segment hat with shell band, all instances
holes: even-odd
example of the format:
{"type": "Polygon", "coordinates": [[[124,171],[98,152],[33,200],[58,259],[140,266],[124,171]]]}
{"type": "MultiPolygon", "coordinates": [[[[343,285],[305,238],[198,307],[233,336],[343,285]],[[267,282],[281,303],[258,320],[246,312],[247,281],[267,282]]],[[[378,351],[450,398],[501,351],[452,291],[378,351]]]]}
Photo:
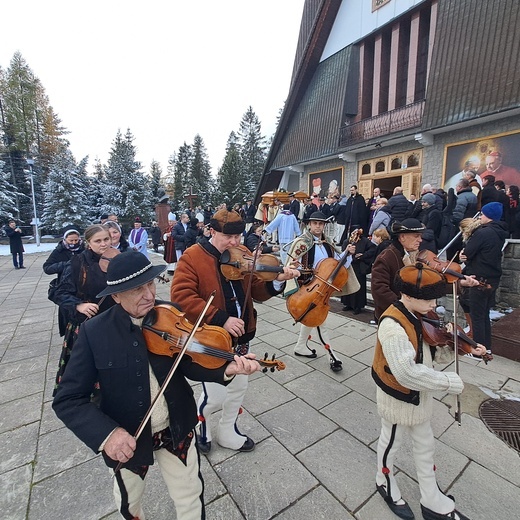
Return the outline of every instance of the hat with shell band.
{"type": "Polygon", "coordinates": [[[245,229],[245,223],[238,213],[231,208],[227,207],[216,212],[210,220],[210,224],[211,228],[218,232],[229,235],[235,235],[242,234],[245,229]]]}
{"type": "Polygon", "coordinates": [[[414,298],[424,300],[433,300],[442,297],[446,295],[446,286],[447,282],[445,277],[440,273],[432,269],[425,266],[421,262],[414,265],[406,266],[399,270],[395,277],[395,287],[396,291],[414,298]]]}
{"type": "Polygon", "coordinates": [[[167,265],[154,266],[142,253],[135,251],[129,251],[120,254],[112,258],[109,263],[107,271],[107,287],[96,296],[98,298],[117,293],[121,293],[144,285],[151,281],[166,269],[167,265]]]}
{"type": "Polygon", "coordinates": [[[399,234],[414,233],[421,233],[425,231],[425,226],[418,220],[414,218],[408,218],[400,222],[394,222],[391,227],[391,232],[395,235],[399,234]]]}

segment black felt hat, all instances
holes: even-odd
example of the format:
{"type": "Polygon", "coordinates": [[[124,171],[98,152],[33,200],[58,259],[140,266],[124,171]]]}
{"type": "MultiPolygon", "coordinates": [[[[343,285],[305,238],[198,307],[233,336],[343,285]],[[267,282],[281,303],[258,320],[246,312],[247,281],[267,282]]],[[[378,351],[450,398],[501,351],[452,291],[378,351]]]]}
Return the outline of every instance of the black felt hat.
{"type": "Polygon", "coordinates": [[[308,219],[308,222],[313,221],[326,222],[326,223],[330,221],[330,217],[327,217],[324,213],[320,211],[316,211],[311,214],[308,219]]]}
{"type": "Polygon", "coordinates": [[[98,298],[117,293],[121,293],[144,285],[152,280],[166,269],[166,265],[155,266],[141,253],[137,251],[129,251],[120,254],[111,259],[107,271],[107,287],[96,296],[98,298]]]}
{"type": "Polygon", "coordinates": [[[400,222],[394,222],[391,227],[392,234],[397,235],[395,234],[417,233],[421,233],[425,231],[425,226],[418,220],[414,218],[408,218],[400,222]]]}

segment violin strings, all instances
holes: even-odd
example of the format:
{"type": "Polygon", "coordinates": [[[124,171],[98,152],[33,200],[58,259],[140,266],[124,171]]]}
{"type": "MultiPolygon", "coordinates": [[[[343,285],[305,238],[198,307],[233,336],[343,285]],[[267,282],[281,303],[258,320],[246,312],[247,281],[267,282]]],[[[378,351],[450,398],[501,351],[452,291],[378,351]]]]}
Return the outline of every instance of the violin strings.
{"type": "MultiPolygon", "coordinates": [[[[227,360],[233,360],[233,354],[214,348],[205,346],[197,342],[193,342],[192,347],[187,350],[198,353],[210,355],[216,357],[227,360]]],[[[181,336],[175,336],[168,333],[166,341],[177,348],[182,348],[187,341],[181,336]]]]}

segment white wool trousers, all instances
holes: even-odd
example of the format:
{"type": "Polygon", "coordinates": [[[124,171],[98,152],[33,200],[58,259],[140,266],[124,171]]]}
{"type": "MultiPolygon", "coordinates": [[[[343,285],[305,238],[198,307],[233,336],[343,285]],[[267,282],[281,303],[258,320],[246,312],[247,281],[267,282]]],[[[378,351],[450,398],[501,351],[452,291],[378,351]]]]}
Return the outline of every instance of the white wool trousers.
{"type": "Polygon", "coordinates": [[[218,443],[222,446],[226,448],[237,450],[243,446],[247,439],[245,435],[241,434],[237,427],[236,422],[238,416],[248,387],[248,375],[238,375],[226,386],[216,383],[212,383],[204,382],[202,385],[203,389],[198,402],[198,410],[200,422],[200,436],[202,442],[211,442],[212,438],[209,420],[212,413],[222,409],[221,418],[218,425],[218,443]]]}
{"type": "MultiPolygon", "coordinates": [[[[165,449],[160,449],[154,452],[155,458],[158,464],[169,493],[174,503],[178,520],[203,520],[205,516],[203,497],[204,485],[200,469],[200,461],[194,437],[187,453],[186,465],[176,456],[165,449]]],[[[142,498],[145,488],[145,479],[129,470],[122,468],[114,478],[113,492],[117,508],[122,518],[138,520],[145,520],[145,515],[142,506],[142,498]]],[[[114,475],[112,468],[109,474],[114,475]]]]}
{"type": "Polygon", "coordinates": [[[377,449],[377,465],[376,484],[385,486],[388,493],[394,502],[402,498],[394,473],[394,463],[396,454],[402,443],[404,432],[408,432],[412,440],[413,446],[413,454],[421,495],[421,504],[427,508],[439,514],[448,514],[455,509],[454,501],[440,491],[436,480],[434,463],[435,439],[429,421],[416,425],[408,426],[393,424],[382,418],[382,427],[377,449]]]}

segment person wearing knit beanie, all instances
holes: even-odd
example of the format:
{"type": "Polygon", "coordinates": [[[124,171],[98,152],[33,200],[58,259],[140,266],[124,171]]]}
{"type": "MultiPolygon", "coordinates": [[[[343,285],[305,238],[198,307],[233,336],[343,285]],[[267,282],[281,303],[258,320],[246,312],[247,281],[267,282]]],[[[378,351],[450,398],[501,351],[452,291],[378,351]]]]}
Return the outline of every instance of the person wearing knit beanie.
{"type": "MultiPolygon", "coordinates": [[[[437,299],[446,293],[446,278],[440,273],[419,263],[401,268],[396,275],[395,286],[402,296],[384,312],[380,320],[372,370],[372,376],[377,386],[377,409],[381,418],[382,426],[377,448],[376,488],[394,514],[403,519],[413,519],[414,515],[410,507],[403,498],[394,474],[394,463],[397,452],[402,443],[405,430],[412,438],[413,454],[421,496],[420,502],[422,515],[425,520],[459,519],[468,520],[466,516],[456,510],[453,498],[443,493],[437,484],[434,461],[435,441],[431,425],[433,406],[433,393],[437,391],[454,395],[462,393],[464,384],[457,373],[448,371],[437,371],[433,369],[433,357],[436,363],[447,363],[453,359],[453,348],[444,346],[431,347],[424,341],[420,317],[435,309],[437,299]]],[[[486,350],[482,344],[473,350],[476,355],[484,354],[486,350]]]]}
{"type": "Polygon", "coordinates": [[[498,221],[502,218],[503,210],[503,205],[499,202],[490,202],[483,206],[481,209],[482,214],[489,218],[490,220],[494,220],[498,221]]]}

